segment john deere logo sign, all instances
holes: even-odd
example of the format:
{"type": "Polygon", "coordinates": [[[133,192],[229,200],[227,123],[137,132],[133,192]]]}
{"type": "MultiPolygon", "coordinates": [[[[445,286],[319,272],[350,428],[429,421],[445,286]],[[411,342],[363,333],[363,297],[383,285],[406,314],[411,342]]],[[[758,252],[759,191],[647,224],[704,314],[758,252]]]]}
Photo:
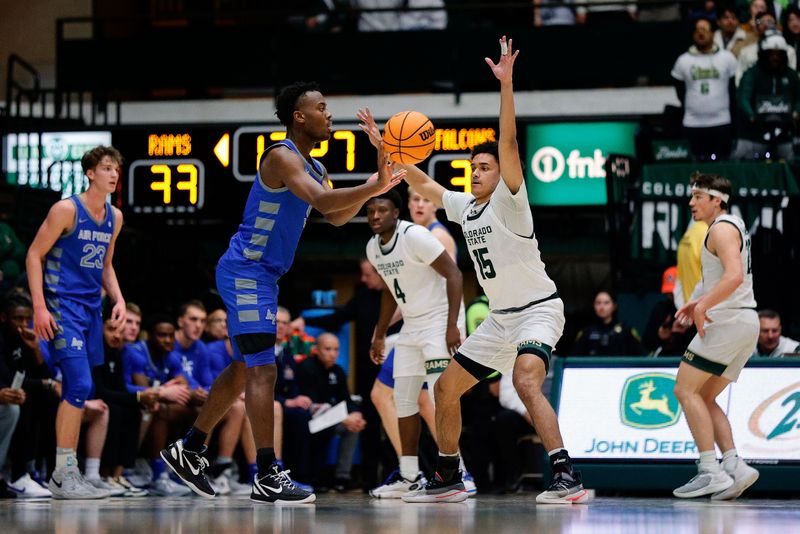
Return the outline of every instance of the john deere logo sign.
{"type": "Polygon", "coordinates": [[[623,386],[620,409],[622,422],[626,425],[634,428],[653,429],[668,427],[674,425],[680,418],[681,408],[673,392],[675,384],[675,377],[669,374],[661,373],[645,373],[629,377],[623,386]]]}
{"type": "Polygon", "coordinates": [[[530,125],[527,130],[527,150],[528,172],[526,180],[530,203],[537,205],[601,205],[606,203],[605,162],[607,153],[634,154],[634,136],[637,123],[619,122],[577,123],[530,125]]]}

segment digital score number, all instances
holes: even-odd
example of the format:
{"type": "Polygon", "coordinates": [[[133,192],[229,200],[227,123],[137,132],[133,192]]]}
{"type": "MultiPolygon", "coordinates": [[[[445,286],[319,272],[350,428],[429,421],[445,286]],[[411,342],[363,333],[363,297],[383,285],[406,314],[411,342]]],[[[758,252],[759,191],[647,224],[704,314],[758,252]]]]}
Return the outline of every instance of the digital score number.
{"type": "Polygon", "coordinates": [[[128,204],[135,213],[193,213],[203,207],[205,198],[205,164],[198,159],[184,158],[172,159],[143,159],[132,162],[128,171],[128,204]]]}

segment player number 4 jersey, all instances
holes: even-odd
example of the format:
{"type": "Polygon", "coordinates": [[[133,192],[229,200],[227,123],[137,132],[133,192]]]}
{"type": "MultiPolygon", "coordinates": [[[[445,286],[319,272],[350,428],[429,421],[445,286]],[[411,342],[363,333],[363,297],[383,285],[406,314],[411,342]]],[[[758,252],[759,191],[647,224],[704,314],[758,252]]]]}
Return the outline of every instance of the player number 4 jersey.
{"type": "MultiPolygon", "coordinates": [[[[741,218],[728,214],[718,216],[709,227],[709,233],[715,225],[724,223],[731,224],[739,231],[741,239],[741,259],[744,278],[742,282],[727,299],[715,306],[712,310],[743,308],[756,308],[756,302],[753,291],[753,283],[750,248],[751,242],[749,234],[741,218]]],[[[701,259],[704,293],[711,291],[721,279],[724,273],[722,263],[719,258],[707,249],[707,237],[701,252],[701,259]]]]}
{"type": "Polygon", "coordinates": [[[403,315],[405,331],[427,328],[436,323],[446,323],[448,312],[448,304],[445,279],[429,265],[444,252],[445,248],[429,230],[406,221],[399,221],[392,239],[385,245],[380,245],[380,235],[375,235],[368,243],[366,249],[367,257],[380,275],[393,295],[403,315]]]}

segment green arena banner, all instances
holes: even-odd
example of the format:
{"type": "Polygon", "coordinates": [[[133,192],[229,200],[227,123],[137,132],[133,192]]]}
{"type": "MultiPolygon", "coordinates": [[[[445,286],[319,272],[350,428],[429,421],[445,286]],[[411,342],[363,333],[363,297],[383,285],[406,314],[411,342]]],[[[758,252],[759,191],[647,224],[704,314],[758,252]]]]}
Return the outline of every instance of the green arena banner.
{"type": "Polygon", "coordinates": [[[752,233],[758,227],[773,228],[783,233],[784,213],[789,206],[789,197],[798,195],[800,191],[792,169],[789,164],[781,162],[724,162],[720,163],[664,163],[643,165],[641,181],[636,189],[635,208],[629,242],[631,258],[651,260],[664,264],[673,263],[677,246],[691,219],[689,178],[695,171],[722,175],[732,182],[732,190],[730,212],[742,218],[752,233]]]}
{"type": "Polygon", "coordinates": [[[548,206],[605,205],[607,199],[605,180],[605,160],[609,153],[631,155],[635,153],[634,136],[639,124],[633,122],[592,122],[588,123],[564,123],[531,125],[527,126],[526,181],[530,204],[548,206]]]}

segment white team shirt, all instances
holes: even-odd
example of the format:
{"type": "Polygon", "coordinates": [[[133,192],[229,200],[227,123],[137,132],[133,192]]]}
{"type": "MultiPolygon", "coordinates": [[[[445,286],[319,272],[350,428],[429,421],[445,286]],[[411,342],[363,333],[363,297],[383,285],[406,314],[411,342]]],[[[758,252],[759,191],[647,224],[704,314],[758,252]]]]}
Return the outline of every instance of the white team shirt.
{"type": "Polygon", "coordinates": [[[402,220],[397,223],[394,235],[386,245],[380,244],[380,235],[375,235],[368,243],[366,249],[367,258],[385,282],[396,301],[402,313],[404,322],[403,331],[421,330],[439,324],[446,324],[448,316],[448,303],[445,278],[429,265],[446,250],[440,242],[427,228],[402,220]]]}
{"type": "Polygon", "coordinates": [[[731,77],[735,76],[737,67],[737,58],[728,50],[718,50],[711,54],[702,54],[696,51],[695,47],[691,47],[689,51],[679,56],[671,72],[672,77],[685,83],[686,91],[683,127],[712,127],[730,124],[731,120],[729,92],[729,84],[731,77]]]}
{"type": "Polygon", "coordinates": [[[502,178],[489,201],[480,205],[475,204],[475,198],[472,194],[447,191],[443,194],[443,202],[448,219],[460,224],[480,283],[488,298],[492,311],[511,311],[551,296],[556,292],[556,286],[546,273],[533,230],[533,222],[524,181],[516,194],[512,194],[502,178]]]}
{"type": "MultiPolygon", "coordinates": [[[[753,281],[751,269],[750,238],[742,219],[734,215],[726,214],[717,217],[709,227],[709,233],[715,225],[722,223],[734,224],[741,236],[741,259],[744,276],[743,282],[739,285],[729,297],[715,306],[711,310],[755,308],[756,304],[753,291],[753,281]]],[[[701,253],[701,261],[703,281],[703,294],[710,292],[722,278],[724,271],[721,260],[707,249],[708,232],[701,253]]]]}

